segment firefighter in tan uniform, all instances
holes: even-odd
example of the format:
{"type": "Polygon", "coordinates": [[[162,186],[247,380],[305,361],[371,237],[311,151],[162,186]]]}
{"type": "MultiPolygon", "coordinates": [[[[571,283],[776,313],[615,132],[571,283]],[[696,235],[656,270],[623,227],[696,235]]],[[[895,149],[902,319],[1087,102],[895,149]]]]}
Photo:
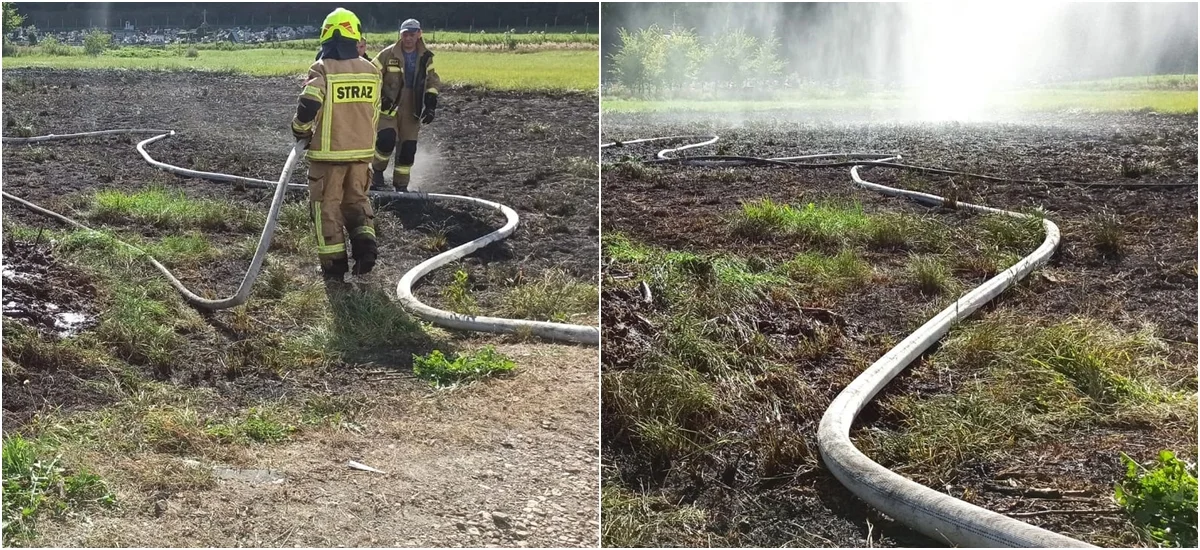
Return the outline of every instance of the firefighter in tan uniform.
{"type": "Polygon", "coordinates": [[[308,177],[309,194],[322,273],[326,280],[342,281],[349,268],[344,231],[349,233],[355,274],[366,274],[374,268],[377,251],[373,221],[374,214],[366,193],[370,184],[369,164],[374,154],[373,136],[379,113],[381,78],[379,71],[358,53],[364,40],[359,19],[350,11],[339,7],[325,19],[321,33],[321,50],[309,70],[292,126],[294,137],[309,141],[307,155],[310,165],[308,177]]]}
{"type": "Polygon", "coordinates": [[[433,54],[424,45],[419,21],[409,18],[401,24],[400,40],[382,50],[372,62],[381,71],[383,80],[380,116],[372,166],[372,189],[387,190],[383,174],[394,149],[396,153],[393,174],[393,186],[398,191],[406,191],[415,159],[420,125],[432,123],[437,105],[440,79],[432,66],[433,54]]]}

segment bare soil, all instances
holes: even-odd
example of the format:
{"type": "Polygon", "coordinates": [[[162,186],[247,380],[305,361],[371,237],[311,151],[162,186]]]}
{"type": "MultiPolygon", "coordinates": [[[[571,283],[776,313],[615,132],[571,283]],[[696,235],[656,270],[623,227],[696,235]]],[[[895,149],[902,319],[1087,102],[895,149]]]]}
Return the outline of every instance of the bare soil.
{"type": "Polygon", "coordinates": [[[575,346],[511,344],[496,348],[517,361],[522,372],[510,379],[490,381],[445,394],[424,395],[402,382],[375,380],[370,388],[338,388],[337,395],[365,400],[370,419],[358,430],[328,428],[303,434],[296,442],[248,448],[234,464],[224,464],[244,479],[218,479],[211,489],[172,488],[169,480],[146,487],[154,468],[180,478],[179,469],[209,467],[213,464],[185,465],[182,458],[148,454],[117,457],[112,463],[95,465],[99,473],[119,486],[117,512],[66,516],[39,526],[41,546],[102,547],[120,546],[307,547],[471,547],[498,546],[563,547],[596,546],[598,529],[595,352],[575,346]],[[352,469],[346,463],[352,460],[380,470],[383,474],[352,469]],[[493,512],[507,515],[507,521],[496,521],[493,512]]]}
{"type": "MultiPolygon", "coordinates": [[[[676,156],[714,154],[771,157],[834,152],[901,152],[907,163],[1017,178],[1084,182],[1193,183],[1197,180],[1196,118],[1148,113],[1106,114],[1061,113],[992,122],[929,124],[820,115],[797,120],[795,113],[762,113],[743,119],[658,115],[605,115],[602,142],[671,135],[720,134],[720,146],[687,151],[676,156]],[[1152,160],[1157,172],[1135,178],[1124,174],[1121,161],[1152,160]]],[[[1057,319],[1083,314],[1134,332],[1145,322],[1153,323],[1170,346],[1172,361],[1185,366],[1196,362],[1197,313],[1195,257],[1197,246],[1197,188],[1127,190],[1014,184],[911,174],[879,168],[863,170],[863,178],[882,184],[958,196],[958,200],[1013,210],[1041,207],[1062,229],[1063,241],[1049,266],[999,300],[1027,316],[1057,319]],[[1088,221],[1105,210],[1116,215],[1124,229],[1125,249],[1117,258],[1094,247],[1088,221]]],[[[642,489],[709,510],[709,531],[738,545],[779,546],[938,545],[867,508],[841,487],[823,467],[768,479],[755,453],[678,465],[651,464],[605,421],[603,460],[618,472],[613,479],[635,491],[642,489]]],[[[665,248],[702,252],[721,252],[779,260],[799,251],[783,239],[745,240],[721,229],[743,201],[763,198],[794,204],[834,198],[858,201],[867,212],[929,210],[853,188],[848,169],[793,170],[765,167],[732,168],[660,165],[652,175],[638,179],[610,169],[602,174],[602,229],[665,248]]],[[[1130,426],[1074,435],[1070,440],[1023,445],[1006,457],[1011,462],[964,465],[951,486],[937,488],[999,512],[1071,508],[1072,504],[991,490],[1011,478],[1021,486],[1083,490],[1103,506],[1123,471],[1118,451],[1148,461],[1163,447],[1194,457],[1195,436],[1153,426],[1130,426]]],[[[811,449],[816,449],[816,422],[832,398],[861,370],[863,358],[871,361],[932,314],[935,303],[889,284],[848,295],[831,308],[845,323],[841,348],[817,363],[797,366],[809,386],[825,390],[796,417],[782,419],[787,429],[801,433],[811,449]]],[[[651,349],[654,329],[645,322],[646,305],[635,292],[604,292],[602,372],[631,368],[651,349]]],[[[1097,543],[1131,544],[1122,515],[1049,515],[1021,518],[1040,526],[1097,543]]],[[[884,395],[909,392],[930,395],[951,391],[946,382],[924,372],[920,362],[892,382],[884,395]]],[[[604,162],[651,159],[656,151],[685,141],[630,145],[603,150],[604,162]]],[[[773,330],[821,322],[802,311],[778,311],[773,330]]],[[[859,430],[888,425],[873,405],[859,417],[859,430]]],[[[866,257],[873,265],[904,260],[883,254],[866,257]]]]}

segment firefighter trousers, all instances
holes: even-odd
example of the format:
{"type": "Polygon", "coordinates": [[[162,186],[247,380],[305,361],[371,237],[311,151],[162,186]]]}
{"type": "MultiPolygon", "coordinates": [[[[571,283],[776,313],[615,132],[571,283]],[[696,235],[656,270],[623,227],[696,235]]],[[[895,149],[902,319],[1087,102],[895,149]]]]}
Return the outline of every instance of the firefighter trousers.
{"type": "Polygon", "coordinates": [[[369,162],[330,163],[312,161],[309,167],[308,180],[311,215],[314,223],[318,255],[323,269],[329,270],[334,265],[346,265],[347,255],[345,232],[349,234],[356,258],[369,249],[373,256],[375,248],[374,213],[366,193],[370,184],[369,162]]]}
{"type": "Polygon", "coordinates": [[[395,116],[380,115],[377,127],[376,149],[371,168],[377,173],[384,171],[388,164],[390,155],[395,151],[395,160],[393,170],[393,185],[398,189],[403,190],[407,188],[417,149],[418,134],[421,126],[420,121],[413,116],[409,98],[402,94],[402,106],[395,110],[395,116]]]}

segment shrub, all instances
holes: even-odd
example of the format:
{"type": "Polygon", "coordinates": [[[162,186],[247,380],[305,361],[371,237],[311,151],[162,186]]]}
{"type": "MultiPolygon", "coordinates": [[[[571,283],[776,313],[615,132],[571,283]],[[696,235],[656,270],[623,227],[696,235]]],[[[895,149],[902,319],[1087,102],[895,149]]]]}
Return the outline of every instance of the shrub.
{"type": "Polygon", "coordinates": [[[112,45],[112,36],[97,30],[91,32],[85,37],[84,44],[84,50],[88,55],[97,56],[101,54],[112,45]]]}

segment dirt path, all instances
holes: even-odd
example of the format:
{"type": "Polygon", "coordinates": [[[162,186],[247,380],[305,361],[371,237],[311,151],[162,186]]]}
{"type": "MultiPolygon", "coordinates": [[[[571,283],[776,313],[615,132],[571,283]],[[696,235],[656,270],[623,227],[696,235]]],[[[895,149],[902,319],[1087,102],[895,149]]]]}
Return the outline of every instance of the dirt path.
{"type": "MultiPolygon", "coordinates": [[[[326,429],[305,434],[298,442],[249,449],[236,466],[247,476],[262,475],[262,480],[218,479],[214,489],[151,494],[127,490],[118,495],[122,507],[114,513],[88,512],[86,520],[69,516],[43,526],[40,546],[289,546],[312,547],[355,546],[595,546],[597,539],[597,388],[594,350],[571,346],[512,344],[496,348],[521,364],[519,375],[437,395],[418,387],[374,397],[373,412],[360,431],[326,429]],[[349,469],[346,461],[354,460],[387,472],[380,474],[349,469]]],[[[141,456],[129,456],[102,473],[119,479],[122,470],[147,467],[141,456]]]]}

